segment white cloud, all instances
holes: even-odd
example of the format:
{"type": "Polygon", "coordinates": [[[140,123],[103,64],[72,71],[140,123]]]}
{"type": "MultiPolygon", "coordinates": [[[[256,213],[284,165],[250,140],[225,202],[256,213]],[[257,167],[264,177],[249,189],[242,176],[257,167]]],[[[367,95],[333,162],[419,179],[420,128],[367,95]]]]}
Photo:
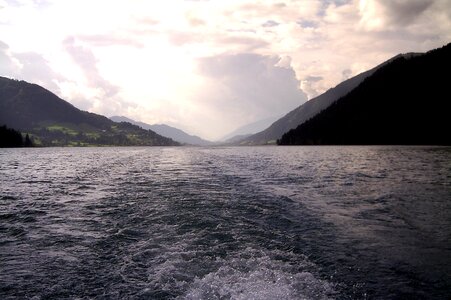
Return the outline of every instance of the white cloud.
{"type": "Polygon", "coordinates": [[[88,86],[93,88],[97,88],[102,91],[102,96],[106,98],[110,98],[116,96],[119,91],[119,87],[110,83],[101,76],[97,67],[97,60],[91,50],[85,47],[78,45],[73,37],[68,37],[63,43],[66,50],[72,58],[75,63],[80,67],[86,77],[88,86]]]}
{"type": "Polygon", "coordinates": [[[41,55],[35,52],[28,52],[18,53],[12,52],[7,44],[1,41],[0,42],[0,75],[7,76],[11,78],[29,81],[43,86],[57,94],[60,94],[60,90],[57,81],[64,79],[61,75],[55,72],[49,65],[48,61],[41,55]]]}
{"type": "Polygon", "coordinates": [[[267,56],[252,54],[238,54],[234,55],[222,55],[199,59],[199,73],[204,77],[205,87],[195,100],[201,108],[206,117],[210,116],[217,121],[214,125],[219,133],[234,129],[238,126],[258,120],[281,115],[291,110],[305,102],[307,98],[299,88],[299,82],[296,78],[293,70],[287,66],[278,66],[281,57],[267,56]]]}
{"type": "Polygon", "coordinates": [[[8,75],[11,77],[15,77],[18,73],[18,71],[20,67],[19,63],[14,61],[14,59],[11,55],[9,48],[9,46],[5,43],[1,41],[0,42],[0,75],[3,74],[8,75]]]}

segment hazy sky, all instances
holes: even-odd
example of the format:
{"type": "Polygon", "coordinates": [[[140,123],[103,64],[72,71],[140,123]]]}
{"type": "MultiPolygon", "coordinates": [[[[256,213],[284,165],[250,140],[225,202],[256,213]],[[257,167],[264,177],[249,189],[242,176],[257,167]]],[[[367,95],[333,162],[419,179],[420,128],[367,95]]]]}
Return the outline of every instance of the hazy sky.
{"type": "Polygon", "coordinates": [[[334,0],[251,1],[239,0],[181,1],[171,0],[160,1],[138,0],[117,1],[111,0],[0,0],[0,75],[38,83],[80,108],[108,116],[123,115],[149,123],[166,123],[210,139],[218,138],[242,125],[270,117],[281,115],[348,78],[372,67],[401,52],[426,51],[443,45],[451,41],[451,0],[334,0]]]}

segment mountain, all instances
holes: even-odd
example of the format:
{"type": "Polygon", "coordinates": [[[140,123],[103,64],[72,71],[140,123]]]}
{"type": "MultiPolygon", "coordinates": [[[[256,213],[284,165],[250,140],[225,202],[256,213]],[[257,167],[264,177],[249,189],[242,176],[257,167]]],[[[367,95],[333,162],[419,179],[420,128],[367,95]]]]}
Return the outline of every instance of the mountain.
{"type": "Polygon", "coordinates": [[[169,137],[178,142],[185,144],[202,146],[206,146],[213,145],[213,143],[194,135],[190,135],[187,133],[179,129],[163,124],[153,124],[155,125],[150,125],[153,130],[163,136],[169,137]]]}
{"type": "MultiPolygon", "coordinates": [[[[241,144],[254,145],[271,144],[275,144],[277,140],[285,133],[303,123],[323,110],[358,86],[366,78],[371,75],[382,66],[398,57],[395,57],[379,65],[374,68],[342,82],[335,87],[330,89],[324,93],[306,102],[297,108],[293,110],[275,122],[266,129],[251,136],[241,141],[241,144]]],[[[410,54],[406,54],[406,56],[414,56],[417,54],[411,53],[410,54]]]]}
{"type": "Polygon", "coordinates": [[[232,142],[237,142],[252,135],[265,129],[269,126],[281,116],[277,117],[274,117],[268,118],[254,122],[253,123],[247,124],[236,129],[230,133],[220,139],[220,141],[228,143],[232,142]]]}
{"type": "Polygon", "coordinates": [[[194,135],[190,135],[187,133],[179,129],[163,124],[156,124],[152,125],[137,121],[131,119],[123,116],[114,116],[109,118],[116,122],[127,122],[141,127],[142,128],[154,131],[160,135],[173,139],[173,140],[183,144],[195,145],[204,146],[212,145],[213,143],[194,135]]]}
{"type": "Polygon", "coordinates": [[[79,146],[102,145],[144,145],[148,146],[161,145],[178,145],[172,140],[161,136],[152,131],[143,129],[137,126],[126,123],[116,123],[103,116],[80,110],[49,91],[38,85],[16,80],[0,77],[0,126],[4,125],[25,133],[29,133],[34,144],[44,146],[79,146]]]}
{"type": "Polygon", "coordinates": [[[221,145],[240,145],[240,142],[251,136],[253,134],[246,134],[242,135],[236,135],[222,142],[221,145]]]}
{"type": "Polygon", "coordinates": [[[279,143],[283,145],[304,144],[386,144],[451,145],[451,136],[448,131],[451,126],[451,100],[448,89],[451,76],[451,43],[441,48],[430,51],[422,55],[399,56],[377,70],[357,87],[316,116],[283,135],[279,143]]]}

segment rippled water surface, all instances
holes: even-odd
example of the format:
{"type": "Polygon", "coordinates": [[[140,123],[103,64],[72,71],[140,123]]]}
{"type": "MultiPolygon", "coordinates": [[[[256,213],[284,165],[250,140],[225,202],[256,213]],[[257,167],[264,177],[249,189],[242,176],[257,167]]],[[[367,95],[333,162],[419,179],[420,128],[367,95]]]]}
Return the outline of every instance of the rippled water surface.
{"type": "Polygon", "coordinates": [[[429,147],[319,147],[157,148],[74,148],[0,149],[0,299],[62,299],[66,298],[97,299],[370,299],[448,299],[451,294],[451,148],[429,147]]]}

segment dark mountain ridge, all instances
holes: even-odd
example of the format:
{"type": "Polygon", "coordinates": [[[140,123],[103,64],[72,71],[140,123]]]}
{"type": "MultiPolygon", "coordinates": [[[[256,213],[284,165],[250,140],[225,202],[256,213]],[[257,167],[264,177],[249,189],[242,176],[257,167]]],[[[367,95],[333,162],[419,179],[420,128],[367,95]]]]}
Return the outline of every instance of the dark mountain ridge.
{"type": "Polygon", "coordinates": [[[16,80],[0,77],[0,125],[6,125],[19,131],[29,133],[37,145],[48,146],[55,146],[78,145],[82,146],[95,145],[175,145],[179,144],[169,139],[161,136],[150,130],[144,130],[137,126],[125,123],[116,123],[103,116],[80,110],[49,91],[38,85],[16,80]]]}
{"type": "Polygon", "coordinates": [[[447,128],[451,128],[451,104],[448,87],[451,76],[451,43],[438,49],[432,50],[422,55],[399,56],[383,66],[364,80],[361,84],[320,113],[301,125],[283,135],[278,144],[283,145],[303,145],[307,144],[324,145],[334,144],[351,145],[385,144],[408,145],[451,145],[451,137],[447,128]]]}
{"type": "Polygon", "coordinates": [[[254,145],[271,144],[275,144],[277,140],[281,138],[283,134],[296,127],[308,120],[354,89],[366,78],[370,76],[381,67],[400,57],[413,57],[419,54],[416,53],[409,53],[405,54],[400,54],[377,66],[342,82],[333,88],[329,89],[324,93],[306,102],[273,123],[268,128],[241,141],[240,144],[254,145]]]}

